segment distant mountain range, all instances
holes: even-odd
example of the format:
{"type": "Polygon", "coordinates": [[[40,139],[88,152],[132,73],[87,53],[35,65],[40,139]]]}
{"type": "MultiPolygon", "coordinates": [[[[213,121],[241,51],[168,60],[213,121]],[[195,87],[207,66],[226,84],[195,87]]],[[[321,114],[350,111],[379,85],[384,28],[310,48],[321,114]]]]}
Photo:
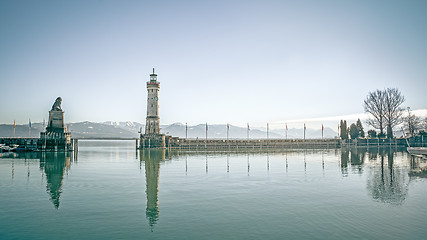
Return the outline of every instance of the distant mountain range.
{"type": "MultiPolygon", "coordinates": [[[[113,122],[111,121],[99,123],[84,121],[86,122],[71,123],[67,125],[68,131],[71,131],[72,137],[81,138],[138,138],[140,130],[145,131],[145,126],[137,122],[113,122]]],[[[161,125],[161,132],[176,137],[185,138],[185,125],[181,123],[174,123],[169,125],[161,125]]],[[[216,125],[208,125],[208,138],[220,138],[225,139],[227,136],[227,128],[225,124],[220,124],[216,125]]],[[[188,126],[188,138],[206,138],[206,124],[199,124],[192,126],[188,126]]],[[[229,138],[239,139],[243,139],[247,138],[247,128],[230,125],[229,132],[229,138]]],[[[0,137],[13,137],[13,124],[0,124],[0,137]]],[[[29,132],[28,125],[16,125],[15,132],[15,137],[29,137],[29,132]]],[[[289,139],[303,139],[303,129],[290,128],[287,135],[289,139]]],[[[267,132],[261,129],[251,128],[249,134],[249,138],[267,138],[267,132]]],[[[43,123],[32,123],[30,137],[39,137],[43,127],[43,123]]],[[[286,133],[284,129],[280,130],[274,129],[269,131],[269,138],[285,138],[286,133]]],[[[306,131],[306,138],[321,138],[321,129],[308,129],[306,131]]],[[[324,138],[334,138],[338,134],[330,128],[325,128],[324,133],[324,138]]]]}

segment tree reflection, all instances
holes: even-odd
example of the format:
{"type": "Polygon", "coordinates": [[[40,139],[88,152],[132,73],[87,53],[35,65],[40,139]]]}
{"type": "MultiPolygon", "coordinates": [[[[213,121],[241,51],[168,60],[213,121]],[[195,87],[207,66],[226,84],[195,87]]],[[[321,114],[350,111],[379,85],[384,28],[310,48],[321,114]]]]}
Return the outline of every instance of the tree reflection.
{"type": "Polygon", "coordinates": [[[394,160],[394,152],[391,150],[380,150],[377,156],[376,163],[371,167],[370,172],[367,183],[367,188],[373,199],[379,201],[386,203],[400,205],[405,199],[407,195],[408,191],[408,184],[409,182],[407,169],[395,165],[394,160]]]}
{"type": "Polygon", "coordinates": [[[380,149],[375,147],[373,148],[369,148],[368,151],[368,159],[371,160],[376,160],[378,156],[379,150],[380,149]]]}
{"type": "Polygon", "coordinates": [[[348,176],[348,170],[349,154],[349,150],[345,148],[341,150],[341,163],[340,161],[341,171],[343,176],[348,176]]]}
{"type": "Polygon", "coordinates": [[[365,161],[366,149],[362,149],[354,148],[352,149],[345,148],[341,149],[341,160],[340,162],[341,172],[343,176],[348,176],[348,171],[349,165],[350,165],[353,172],[357,172],[358,174],[362,174],[364,161],[365,161]]]}
{"type": "Polygon", "coordinates": [[[350,151],[350,162],[353,170],[357,172],[358,174],[362,174],[363,170],[363,165],[365,160],[366,150],[365,148],[355,148],[350,151]]]}

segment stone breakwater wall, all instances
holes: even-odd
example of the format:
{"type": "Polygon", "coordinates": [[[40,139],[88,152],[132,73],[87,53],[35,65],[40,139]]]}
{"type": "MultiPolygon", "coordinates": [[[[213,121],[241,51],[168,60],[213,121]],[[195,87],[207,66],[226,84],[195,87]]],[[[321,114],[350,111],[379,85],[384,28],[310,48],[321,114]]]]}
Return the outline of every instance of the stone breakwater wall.
{"type": "MultiPolygon", "coordinates": [[[[351,139],[347,140],[335,139],[268,139],[205,139],[201,138],[197,139],[186,139],[170,137],[166,140],[165,148],[172,148],[194,150],[207,149],[211,150],[246,149],[312,149],[329,148],[352,147],[364,147],[368,148],[375,147],[407,147],[407,141],[405,138],[383,139],[374,138],[372,139],[351,139]]],[[[408,139],[410,146],[426,146],[427,144],[421,139],[408,139]]]]}
{"type": "Polygon", "coordinates": [[[166,147],[172,148],[185,149],[189,150],[196,149],[224,150],[231,149],[235,150],[242,149],[240,150],[248,149],[246,150],[255,149],[267,149],[290,148],[335,148],[340,147],[340,140],[336,139],[311,140],[303,140],[299,139],[295,140],[273,139],[251,139],[247,140],[239,139],[231,139],[227,140],[223,139],[181,139],[174,138],[170,142],[166,147]]]}
{"type": "Polygon", "coordinates": [[[52,138],[53,139],[31,138],[18,138],[0,138],[0,144],[4,144],[8,146],[15,145],[19,145],[19,151],[56,151],[60,152],[65,151],[72,151],[77,149],[77,139],[65,138],[58,139],[52,138]]]}

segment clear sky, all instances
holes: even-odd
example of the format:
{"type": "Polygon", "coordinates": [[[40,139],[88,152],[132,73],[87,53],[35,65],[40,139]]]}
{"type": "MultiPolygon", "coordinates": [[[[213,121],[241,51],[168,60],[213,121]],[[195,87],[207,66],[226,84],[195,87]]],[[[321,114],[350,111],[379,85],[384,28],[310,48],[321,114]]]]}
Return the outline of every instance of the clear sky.
{"type": "Polygon", "coordinates": [[[90,121],[129,121],[146,122],[146,83],[154,66],[161,84],[160,95],[160,115],[162,124],[177,122],[193,124],[202,123],[222,123],[263,125],[267,122],[279,123],[299,119],[319,118],[363,113],[363,102],[368,92],[389,87],[398,87],[406,98],[404,105],[416,109],[427,109],[427,1],[226,1],[0,1],[0,123],[27,123],[29,118],[36,123],[48,118],[48,112],[57,96],[61,96],[67,122],[90,121]]]}

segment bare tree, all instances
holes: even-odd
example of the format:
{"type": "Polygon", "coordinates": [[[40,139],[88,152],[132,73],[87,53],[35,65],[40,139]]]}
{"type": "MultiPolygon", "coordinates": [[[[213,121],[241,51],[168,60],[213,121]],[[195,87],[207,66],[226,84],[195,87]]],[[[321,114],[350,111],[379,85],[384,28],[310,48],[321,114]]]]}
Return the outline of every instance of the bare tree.
{"type": "Polygon", "coordinates": [[[384,95],[384,91],[378,90],[369,93],[367,97],[364,101],[364,106],[365,112],[369,113],[374,117],[367,120],[367,124],[371,126],[376,129],[380,129],[380,134],[383,135],[383,131],[385,124],[385,110],[384,95]]]}
{"type": "Polygon", "coordinates": [[[384,90],[378,90],[369,93],[367,97],[364,101],[364,106],[365,112],[370,113],[374,117],[367,120],[367,124],[375,128],[380,130],[380,135],[384,135],[383,129],[387,127],[387,137],[392,138],[393,136],[393,127],[397,126],[402,121],[401,117],[403,113],[403,109],[401,108],[401,104],[405,101],[404,97],[397,88],[388,88],[384,90]]]}
{"type": "Polygon", "coordinates": [[[410,108],[408,107],[407,109],[408,115],[403,118],[405,129],[409,132],[411,136],[414,136],[415,133],[423,128],[422,125],[422,121],[420,117],[412,114],[410,108]]]}
{"type": "Polygon", "coordinates": [[[393,128],[397,125],[402,122],[403,109],[401,106],[405,99],[404,97],[397,88],[388,88],[384,91],[385,115],[385,120],[387,128],[387,137],[389,138],[393,138],[393,128]]]}

